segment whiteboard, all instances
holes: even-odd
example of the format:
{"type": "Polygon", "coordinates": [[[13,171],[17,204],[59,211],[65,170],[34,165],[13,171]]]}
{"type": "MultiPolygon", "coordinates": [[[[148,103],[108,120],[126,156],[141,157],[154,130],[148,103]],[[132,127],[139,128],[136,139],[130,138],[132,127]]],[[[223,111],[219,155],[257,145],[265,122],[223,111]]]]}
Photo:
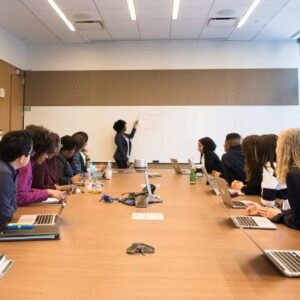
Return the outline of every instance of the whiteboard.
{"type": "Polygon", "coordinates": [[[251,134],[260,134],[273,133],[277,134],[283,129],[291,127],[300,127],[300,115],[299,106],[120,106],[33,106],[29,111],[25,111],[24,122],[25,126],[31,124],[42,125],[57,133],[61,136],[70,135],[77,131],[86,131],[89,136],[88,146],[90,150],[93,161],[105,161],[112,160],[115,149],[114,139],[115,133],[112,127],[116,120],[121,119],[126,120],[129,132],[134,121],[139,118],[139,127],[132,142],[133,146],[131,156],[131,161],[135,158],[143,158],[150,162],[157,160],[161,162],[170,162],[170,158],[176,158],[181,162],[187,162],[188,157],[198,162],[199,156],[197,148],[197,142],[199,138],[206,136],[213,138],[217,145],[216,152],[221,156],[224,152],[223,147],[225,135],[231,132],[237,132],[244,136],[251,134]]]}

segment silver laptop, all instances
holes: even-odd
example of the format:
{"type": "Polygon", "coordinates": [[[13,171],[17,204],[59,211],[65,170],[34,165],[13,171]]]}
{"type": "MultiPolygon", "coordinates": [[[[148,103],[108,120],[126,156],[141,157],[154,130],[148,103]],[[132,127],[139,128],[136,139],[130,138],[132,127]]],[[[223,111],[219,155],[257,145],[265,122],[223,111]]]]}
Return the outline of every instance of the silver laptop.
{"type": "Polygon", "coordinates": [[[222,178],[216,177],[215,179],[218,187],[218,191],[224,203],[229,206],[233,208],[237,208],[241,209],[242,208],[246,208],[247,204],[247,203],[237,200],[232,200],[227,184],[227,182],[222,178]]]}
{"type": "Polygon", "coordinates": [[[176,174],[186,175],[190,175],[190,170],[185,170],[181,169],[180,165],[179,164],[177,159],[172,159],[171,157],[171,162],[175,171],[176,174]]]}
{"type": "Polygon", "coordinates": [[[218,189],[217,183],[215,179],[217,179],[212,175],[207,173],[207,171],[205,167],[206,166],[202,166],[202,169],[204,180],[209,183],[209,184],[216,195],[220,195],[220,193],[218,189]]]}
{"type": "Polygon", "coordinates": [[[145,182],[148,195],[148,203],[159,203],[163,202],[161,198],[159,196],[153,195],[151,188],[149,179],[148,172],[146,169],[144,173],[145,178],[145,182]]]}
{"type": "Polygon", "coordinates": [[[37,226],[54,225],[56,224],[58,219],[66,205],[66,202],[62,202],[61,207],[58,213],[59,214],[47,214],[27,215],[22,215],[16,224],[17,225],[32,225],[37,226]]]}
{"type": "Polygon", "coordinates": [[[288,277],[300,277],[300,250],[271,250],[267,249],[269,250],[263,250],[265,254],[268,258],[284,275],[288,277]]]}
{"type": "Polygon", "coordinates": [[[273,230],[277,229],[276,225],[273,223],[268,219],[264,217],[254,216],[230,216],[235,226],[240,228],[253,229],[269,229],[273,230]]]}

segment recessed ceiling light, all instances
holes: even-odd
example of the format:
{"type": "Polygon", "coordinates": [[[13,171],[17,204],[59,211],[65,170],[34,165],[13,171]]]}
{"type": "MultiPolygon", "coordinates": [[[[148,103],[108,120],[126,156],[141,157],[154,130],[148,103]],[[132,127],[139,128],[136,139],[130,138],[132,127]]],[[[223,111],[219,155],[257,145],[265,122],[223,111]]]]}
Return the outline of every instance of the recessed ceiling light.
{"type": "Polygon", "coordinates": [[[217,13],[222,16],[230,16],[235,15],[236,11],[233,9],[224,9],[217,12],[217,13]]]}
{"type": "Polygon", "coordinates": [[[173,20],[177,20],[179,11],[180,1],[181,0],[174,0],[173,5],[173,9],[172,18],[173,20]]]}
{"type": "Polygon", "coordinates": [[[59,16],[65,23],[70,30],[72,31],[76,31],[76,30],[72,23],[70,22],[62,11],[54,1],[55,0],[48,0],[48,2],[55,11],[59,16]]]}
{"type": "Polygon", "coordinates": [[[131,18],[132,21],[136,21],[136,14],[133,0],[127,0],[127,3],[128,5],[131,18]]]}
{"type": "Polygon", "coordinates": [[[252,4],[249,8],[245,15],[243,17],[240,21],[237,26],[237,28],[240,28],[245,24],[249,17],[253,12],[258,5],[261,1],[262,0],[254,0],[252,4]]]}

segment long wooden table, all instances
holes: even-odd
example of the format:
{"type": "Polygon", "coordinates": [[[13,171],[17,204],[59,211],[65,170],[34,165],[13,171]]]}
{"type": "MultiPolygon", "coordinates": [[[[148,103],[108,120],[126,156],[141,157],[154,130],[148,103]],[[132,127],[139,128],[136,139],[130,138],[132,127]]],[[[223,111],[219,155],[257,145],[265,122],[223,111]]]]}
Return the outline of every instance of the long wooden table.
{"type": "MultiPolygon", "coordinates": [[[[170,170],[158,170],[164,176],[150,180],[161,185],[157,192],[165,201],[161,204],[154,204],[147,208],[140,209],[118,203],[108,204],[99,201],[100,196],[93,194],[79,194],[70,196],[67,206],[62,215],[60,222],[61,239],[56,241],[41,241],[0,243],[0,251],[15,261],[14,265],[0,282],[0,299],[6,299],[165,299],[299,299],[300,291],[299,279],[286,279],[274,268],[242,230],[235,228],[229,220],[227,212],[217,196],[213,195],[209,188],[200,181],[194,186],[189,184],[188,176],[176,175],[170,170]],[[143,256],[126,254],[126,248],[135,242],[142,242],[152,245],[157,249],[155,254],[143,256]],[[159,212],[164,213],[165,221],[135,221],[131,219],[132,212],[159,212]]],[[[300,233],[280,225],[277,231],[265,231],[252,230],[250,234],[267,248],[300,248],[300,233]]],[[[104,193],[117,196],[126,191],[139,191],[144,180],[143,174],[114,174],[112,181],[105,181],[104,193]]],[[[57,206],[47,205],[21,208],[17,215],[28,213],[58,210],[57,206]]],[[[229,213],[244,213],[240,211],[229,209],[229,213]]]]}

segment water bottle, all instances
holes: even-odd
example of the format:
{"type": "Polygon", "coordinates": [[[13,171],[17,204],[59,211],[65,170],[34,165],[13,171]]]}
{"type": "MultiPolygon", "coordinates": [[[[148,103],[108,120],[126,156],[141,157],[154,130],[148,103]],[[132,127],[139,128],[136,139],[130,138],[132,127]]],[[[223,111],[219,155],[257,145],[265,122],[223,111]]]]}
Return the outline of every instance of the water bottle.
{"type": "Polygon", "coordinates": [[[86,176],[85,181],[85,188],[86,192],[91,192],[93,187],[93,181],[90,170],[88,167],[86,176]]]}
{"type": "Polygon", "coordinates": [[[108,179],[112,179],[112,166],[110,161],[108,161],[105,171],[105,177],[108,179]]]}
{"type": "Polygon", "coordinates": [[[190,184],[192,185],[196,184],[196,176],[195,169],[193,168],[191,169],[190,178],[190,184]]]}

